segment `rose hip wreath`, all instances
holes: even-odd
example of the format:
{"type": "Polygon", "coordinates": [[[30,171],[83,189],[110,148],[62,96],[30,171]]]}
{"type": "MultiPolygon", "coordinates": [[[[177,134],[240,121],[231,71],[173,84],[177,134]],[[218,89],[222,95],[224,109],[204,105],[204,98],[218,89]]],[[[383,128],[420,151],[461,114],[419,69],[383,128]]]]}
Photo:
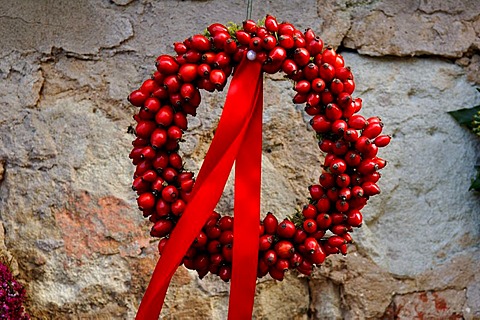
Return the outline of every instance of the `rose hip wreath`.
{"type": "MultiPolygon", "coordinates": [[[[269,14],[262,25],[251,20],[245,21],[242,28],[232,24],[227,27],[217,23],[210,25],[204,34],[197,34],[183,41],[174,44],[175,56],[161,55],[156,60],[157,71],[136,90],[129,95],[129,102],[140,109],[134,118],[137,123],[135,130],[136,137],[130,156],[136,168],[132,187],[138,194],[138,207],[153,224],[150,235],[161,239],[159,245],[160,253],[191,197],[191,192],[195,182],[194,173],[185,169],[179,150],[183,132],[188,128],[188,115],[195,116],[201,101],[201,89],[211,92],[223,90],[231,73],[243,58],[256,59],[262,63],[262,71],[271,74],[282,71],[294,82],[295,95],[292,101],[296,104],[306,104],[305,111],[311,117],[310,124],[317,135],[320,149],[325,155],[319,182],[309,187],[310,197],[301,211],[280,222],[271,212],[259,224],[260,236],[257,277],[269,274],[275,279],[282,280],[286,270],[295,269],[306,275],[310,275],[314,266],[322,263],[328,255],[347,252],[347,245],[352,242],[351,232],[362,224],[362,209],[370,197],[380,193],[377,183],[380,177],[379,170],[386,166],[386,161],[377,156],[378,148],[387,146],[391,136],[381,135],[383,125],[379,117],[366,118],[358,113],[362,106],[362,99],[352,97],[355,87],[354,77],[349,67],[345,66],[343,57],[330,47],[324,48],[323,42],[311,29],[301,32],[288,22],[279,23],[269,14]]],[[[209,271],[227,282],[231,276],[233,237],[233,218],[213,212],[183,259],[183,266],[196,271],[202,279],[209,271]]]]}

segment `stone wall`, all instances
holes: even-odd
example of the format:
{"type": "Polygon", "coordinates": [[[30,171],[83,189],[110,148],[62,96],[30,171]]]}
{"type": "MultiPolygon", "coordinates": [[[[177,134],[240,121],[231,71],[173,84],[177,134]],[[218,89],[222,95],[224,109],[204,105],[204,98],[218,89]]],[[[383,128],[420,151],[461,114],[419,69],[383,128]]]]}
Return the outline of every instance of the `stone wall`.
{"type": "MultiPolygon", "coordinates": [[[[29,292],[28,310],[35,319],[133,319],[157,259],[156,244],[148,235],[149,225],[136,208],[135,196],[130,187],[133,168],[128,158],[132,135],[126,132],[135,109],[126,102],[126,96],[151,74],[157,54],[173,52],[171,44],[201,31],[212,22],[244,21],[247,1],[158,1],[138,0],[28,1],[2,0],[0,10],[0,255],[12,259],[12,267],[29,292]]],[[[356,240],[350,255],[331,258],[309,278],[290,273],[284,281],[262,280],[257,287],[255,319],[458,319],[480,319],[480,197],[467,191],[480,150],[479,140],[458,124],[445,112],[480,104],[480,95],[475,88],[480,84],[480,6],[476,0],[416,0],[254,1],[253,17],[258,20],[268,12],[301,28],[312,27],[328,43],[339,48],[356,76],[357,93],[364,101],[364,115],[382,115],[386,132],[394,136],[392,144],[381,154],[390,161],[381,180],[382,195],[371,200],[365,211],[365,225],[353,234],[356,240]]],[[[306,186],[315,182],[320,170],[318,151],[301,107],[291,103],[291,83],[279,76],[266,77],[262,212],[273,211],[280,217],[291,213],[307,195],[306,186]]],[[[226,319],[229,286],[213,276],[202,280],[182,267],[175,275],[163,313],[164,319],[226,319]]],[[[212,137],[225,94],[205,95],[198,118],[192,121],[183,148],[188,168],[198,169],[212,137]]],[[[224,213],[232,210],[231,185],[226,191],[219,208],[224,213]]]]}

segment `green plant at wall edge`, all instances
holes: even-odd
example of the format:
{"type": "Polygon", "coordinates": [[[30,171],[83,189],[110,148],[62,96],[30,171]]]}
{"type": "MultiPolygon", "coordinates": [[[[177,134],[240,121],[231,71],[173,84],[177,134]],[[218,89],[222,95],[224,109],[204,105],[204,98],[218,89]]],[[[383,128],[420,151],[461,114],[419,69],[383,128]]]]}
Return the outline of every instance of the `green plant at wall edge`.
{"type": "MultiPolygon", "coordinates": [[[[480,105],[476,106],[457,110],[448,112],[459,124],[465,126],[479,137],[480,137],[480,105]]],[[[477,170],[477,173],[475,179],[473,179],[469,189],[470,190],[480,191],[480,164],[478,161],[475,166],[477,170]]],[[[480,92],[479,88],[476,90],[480,92]]]]}

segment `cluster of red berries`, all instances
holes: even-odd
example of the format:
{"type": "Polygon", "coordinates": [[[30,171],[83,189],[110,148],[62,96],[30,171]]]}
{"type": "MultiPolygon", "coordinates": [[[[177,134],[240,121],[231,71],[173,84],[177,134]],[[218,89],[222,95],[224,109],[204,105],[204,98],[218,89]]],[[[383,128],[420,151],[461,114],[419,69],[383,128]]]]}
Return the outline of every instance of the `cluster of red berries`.
{"type": "MultiPolygon", "coordinates": [[[[351,97],[355,87],[353,75],[341,56],[331,48],[324,48],[323,42],[311,29],[301,32],[289,23],[278,23],[273,16],[267,15],[263,27],[252,20],[245,21],[242,28],[212,23],[204,34],[198,34],[174,45],[176,56],[162,55],[156,59],[157,71],[129,96],[129,101],[140,110],[133,118],[138,122],[135,128],[136,136],[130,156],[136,166],[132,188],[138,193],[138,206],[153,224],[150,235],[160,238],[159,249],[161,254],[170,234],[190,199],[195,175],[184,168],[182,159],[178,152],[183,132],[188,129],[187,115],[195,116],[201,100],[200,89],[209,91],[222,90],[235,66],[246,57],[260,61],[264,72],[275,73],[281,70],[295,82],[293,103],[306,103],[305,112],[313,117],[310,122],[319,139],[319,147],[326,154],[319,183],[309,187],[311,197],[309,203],[292,217],[279,222],[273,214],[268,213],[259,226],[260,240],[259,247],[258,278],[270,274],[274,279],[282,280],[287,269],[295,269],[309,276],[314,266],[322,263],[329,254],[347,253],[347,244],[352,242],[351,231],[362,224],[362,210],[370,196],[380,193],[377,182],[380,177],[379,171],[387,162],[377,156],[378,148],[388,145],[391,137],[381,134],[383,124],[377,116],[367,119],[357,113],[362,107],[361,99],[351,97]]],[[[213,213],[182,260],[186,268],[197,270],[201,278],[210,272],[227,281],[231,278],[233,235],[233,218],[213,213]]]]}

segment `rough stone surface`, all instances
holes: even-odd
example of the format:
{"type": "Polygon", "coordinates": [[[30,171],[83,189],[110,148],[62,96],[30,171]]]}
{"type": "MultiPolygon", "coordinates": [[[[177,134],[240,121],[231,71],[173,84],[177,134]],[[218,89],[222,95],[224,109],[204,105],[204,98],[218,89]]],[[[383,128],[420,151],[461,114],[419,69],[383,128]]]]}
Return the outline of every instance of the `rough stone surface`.
{"type": "Polygon", "coordinates": [[[351,0],[323,1],[318,0],[318,13],[322,21],[322,33],[328,43],[336,47],[341,45],[347,48],[357,49],[359,53],[376,56],[388,55],[403,56],[426,55],[436,55],[454,58],[459,58],[470,49],[478,50],[480,45],[480,35],[478,26],[480,17],[480,7],[476,0],[462,1],[449,0],[445,1],[411,0],[406,1],[384,0],[367,0],[363,1],[351,0]]]}
{"type": "MultiPolygon", "coordinates": [[[[172,53],[171,44],[201,31],[211,22],[243,21],[245,17],[245,1],[43,1],[0,1],[0,259],[10,262],[15,274],[28,290],[28,312],[36,319],[133,319],[158,258],[156,241],[148,236],[149,224],[136,208],[135,196],[130,187],[133,168],[128,158],[133,136],[126,132],[135,111],[124,98],[154,71],[154,59],[159,53],[172,53]]],[[[328,43],[339,48],[355,74],[358,96],[363,98],[365,116],[382,115],[386,133],[393,135],[393,143],[380,155],[389,160],[381,181],[382,195],[372,199],[364,211],[365,225],[353,233],[355,243],[346,257],[332,257],[310,279],[291,272],[282,283],[266,278],[257,283],[254,319],[480,319],[480,277],[477,272],[480,259],[480,196],[467,191],[480,150],[479,141],[445,112],[480,104],[479,79],[480,6],[474,1],[350,1],[253,1],[253,17],[258,20],[268,12],[303,29],[311,26],[328,43]]],[[[265,78],[262,212],[273,211],[280,218],[291,214],[305,203],[308,185],[315,183],[321,171],[319,149],[302,108],[292,104],[292,84],[277,75],[265,78]]],[[[162,311],[163,319],[226,319],[230,286],[211,275],[202,280],[182,267],[175,274],[162,311]]],[[[225,97],[224,93],[203,95],[198,117],[191,120],[182,150],[187,167],[198,170],[212,138],[225,97]]],[[[233,214],[233,176],[217,209],[226,214],[233,214]]]]}

